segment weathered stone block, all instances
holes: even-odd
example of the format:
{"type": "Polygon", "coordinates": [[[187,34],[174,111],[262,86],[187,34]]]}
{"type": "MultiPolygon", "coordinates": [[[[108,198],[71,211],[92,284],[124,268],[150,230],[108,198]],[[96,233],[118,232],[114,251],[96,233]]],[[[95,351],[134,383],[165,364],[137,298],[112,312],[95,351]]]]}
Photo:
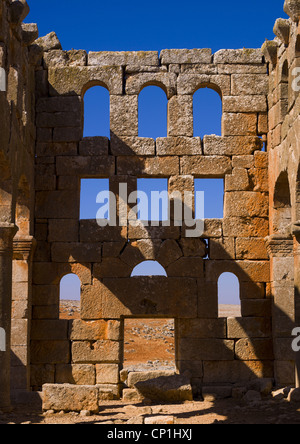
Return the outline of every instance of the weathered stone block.
{"type": "MultiPolygon", "coordinates": [[[[203,143],[203,151],[206,156],[210,155],[225,156],[239,156],[237,159],[244,155],[248,155],[253,154],[253,152],[262,148],[262,144],[261,140],[257,137],[247,136],[242,137],[238,136],[231,136],[223,137],[213,135],[209,136],[204,136],[203,143]]],[[[234,165],[235,167],[238,165],[234,165]]]]}
{"type": "Polygon", "coordinates": [[[188,320],[182,319],[178,320],[177,329],[177,334],[179,338],[195,338],[204,339],[213,338],[226,339],[226,319],[219,318],[221,319],[194,319],[188,320]]]}
{"type": "Polygon", "coordinates": [[[214,63],[229,64],[262,64],[262,53],[260,49],[251,49],[246,48],[242,49],[224,49],[220,50],[214,54],[214,63]]]}
{"type": "Polygon", "coordinates": [[[63,263],[70,262],[101,262],[102,249],[102,245],[98,243],[77,243],[67,242],[69,243],[61,242],[53,242],[51,248],[51,256],[53,262],[59,262],[63,263]]]}
{"type": "Polygon", "coordinates": [[[92,341],[109,339],[107,336],[107,322],[102,320],[98,321],[91,321],[87,322],[77,319],[79,320],[72,320],[69,325],[70,325],[69,330],[69,336],[72,341],[92,341]]]}
{"type": "Polygon", "coordinates": [[[66,156],[56,157],[56,169],[58,175],[65,175],[67,171],[69,175],[73,175],[85,177],[91,177],[95,176],[97,177],[101,176],[108,177],[114,174],[115,168],[115,158],[112,156],[72,156],[70,157],[66,156]]]}
{"type": "Polygon", "coordinates": [[[119,156],[117,159],[117,171],[118,175],[147,176],[166,177],[180,174],[179,173],[179,159],[177,156],[171,157],[172,156],[162,157],[147,157],[145,158],[137,156],[133,158],[129,156],[119,156]]]}
{"type": "Polygon", "coordinates": [[[108,51],[103,51],[99,52],[89,52],[88,57],[88,66],[124,66],[129,65],[158,66],[159,62],[158,52],[154,51],[123,51],[125,52],[117,51],[112,52],[108,51]]]}
{"type": "Polygon", "coordinates": [[[165,268],[169,266],[172,263],[179,259],[182,255],[183,254],[177,242],[174,240],[169,239],[169,240],[164,241],[160,249],[158,254],[157,259],[165,268]]]}
{"type": "Polygon", "coordinates": [[[108,278],[123,278],[130,277],[132,270],[132,268],[117,258],[103,258],[101,263],[95,264],[93,270],[94,275],[97,279],[108,278]]]}
{"type": "Polygon", "coordinates": [[[168,136],[180,136],[193,137],[194,128],[193,115],[193,95],[187,96],[178,95],[171,98],[168,103],[168,136]]]}
{"type": "Polygon", "coordinates": [[[78,196],[73,191],[73,193],[68,190],[62,190],[60,191],[38,191],[36,194],[36,217],[40,218],[63,219],[74,219],[78,218],[79,210],[79,204],[80,200],[78,196]]]}
{"type": "Polygon", "coordinates": [[[273,378],[273,361],[245,361],[231,360],[233,361],[222,362],[222,365],[216,361],[204,362],[204,377],[203,382],[216,384],[219,383],[234,383],[242,381],[249,381],[255,378],[273,378]]]}
{"type": "Polygon", "coordinates": [[[201,88],[209,88],[216,91],[221,97],[226,96],[230,96],[231,91],[230,75],[216,75],[198,74],[194,72],[188,73],[184,73],[179,75],[177,83],[178,90],[178,94],[183,95],[192,95],[201,88]]]}
{"type": "Polygon", "coordinates": [[[181,174],[192,174],[196,176],[198,175],[204,176],[208,178],[219,177],[230,173],[232,168],[230,158],[223,156],[185,156],[181,158],[181,174]]]}
{"type": "Polygon", "coordinates": [[[233,175],[226,175],[225,180],[225,192],[232,191],[248,191],[250,188],[250,182],[248,173],[246,169],[244,168],[234,168],[232,174],[233,175]]]}
{"type": "Polygon", "coordinates": [[[57,96],[59,97],[42,97],[37,101],[36,110],[37,113],[50,113],[65,112],[67,113],[72,112],[80,114],[81,110],[82,103],[81,97],[69,97],[61,96],[63,97],[57,96]]]}
{"type": "Polygon", "coordinates": [[[194,238],[182,238],[180,241],[180,245],[182,249],[183,253],[185,257],[199,257],[204,258],[207,254],[207,247],[206,243],[202,239],[194,238]]]}
{"type": "Polygon", "coordinates": [[[168,99],[169,99],[176,94],[176,85],[177,77],[175,73],[166,72],[150,73],[145,72],[143,73],[137,73],[127,76],[126,83],[126,95],[139,95],[143,88],[153,84],[157,86],[162,88],[166,94],[168,99]]]}
{"type": "Polygon", "coordinates": [[[126,96],[122,96],[112,95],[110,103],[110,125],[111,133],[117,136],[138,136],[138,95],[126,96]]]}
{"type": "Polygon", "coordinates": [[[261,361],[267,360],[271,360],[274,358],[272,344],[272,340],[264,339],[251,338],[251,339],[247,338],[243,338],[238,341],[235,345],[235,354],[236,358],[244,361],[263,360],[261,361]]]}
{"type": "Polygon", "coordinates": [[[241,113],[256,112],[267,112],[267,101],[265,96],[255,95],[251,95],[247,96],[243,95],[244,96],[227,96],[223,97],[223,112],[230,112],[228,113],[235,112],[241,113]]]}
{"type": "Polygon", "coordinates": [[[153,401],[169,402],[173,402],[192,401],[193,399],[192,388],[190,383],[190,379],[185,375],[174,375],[170,376],[163,376],[157,377],[153,379],[148,379],[144,381],[136,382],[135,387],[140,394],[145,398],[150,399],[153,401]]]}
{"type": "Polygon", "coordinates": [[[268,260],[269,256],[266,247],[266,243],[264,239],[254,238],[236,238],[236,259],[243,259],[256,260],[260,259],[264,260],[268,260]]]}
{"type": "Polygon", "coordinates": [[[94,386],[79,386],[67,384],[45,384],[43,387],[43,410],[66,411],[78,411],[87,410],[97,414],[99,410],[99,390],[94,386]]]}
{"type": "Polygon", "coordinates": [[[66,364],[70,362],[70,346],[69,341],[37,341],[33,340],[35,341],[31,341],[31,362],[34,364],[66,364]]]}
{"type": "Polygon", "coordinates": [[[197,137],[196,138],[188,137],[184,137],[179,137],[157,138],[156,143],[157,155],[162,156],[167,156],[174,155],[178,156],[187,155],[202,155],[201,139],[197,137]]]}
{"type": "Polygon", "coordinates": [[[96,383],[99,384],[119,384],[119,365],[115,364],[97,364],[96,367],[96,383]]]}
{"type": "Polygon", "coordinates": [[[68,95],[75,96],[73,95],[81,96],[91,84],[92,86],[94,82],[105,84],[111,94],[122,94],[123,90],[123,76],[121,67],[107,66],[98,67],[98,66],[87,67],[81,66],[74,66],[72,67],[50,67],[48,76],[50,88],[50,95],[53,96],[68,95]]]}
{"type": "Polygon", "coordinates": [[[190,64],[197,63],[195,64],[201,63],[210,64],[212,57],[211,49],[193,49],[189,50],[185,49],[165,49],[167,50],[162,50],[160,54],[161,64],[190,64]]]}
{"type": "Polygon", "coordinates": [[[254,114],[248,113],[223,113],[222,128],[222,136],[250,136],[256,135],[257,131],[257,115],[253,113],[254,114]]]}
{"type": "Polygon", "coordinates": [[[215,259],[219,260],[222,259],[226,260],[231,259],[235,259],[235,243],[234,238],[227,238],[223,237],[219,239],[211,239],[209,245],[209,255],[210,259],[215,259]]]}
{"type": "Polygon", "coordinates": [[[234,341],[219,339],[208,339],[186,338],[182,338],[179,342],[178,350],[179,358],[180,360],[189,361],[197,360],[210,361],[218,360],[219,361],[226,361],[234,359],[234,341]]]}
{"type": "Polygon", "coordinates": [[[117,156],[136,156],[134,155],[143,156],[155,156],[155,143],[154,139],[149,138],[131,137],[122,136],[118,137],[112,132],[111,137],[110,147],[112,155],[117,156]]]}
{"type": "Polygon", "coordinates": [[[247,299],[242,301],[242,316],[245,317],[265,317],[269,318],[271,317],[272,307],[272,301],[269,299],[247,299]]]}
{"type": "Polygon", "coordinates": [[[49,227],[48,242],[77,242],[79,237],[79,224],[77,219],[71,220],[73,219],[49,219],[49,227]]]}
{"type": "Polygon", "coordinates": [[[224,217],[267,217],[269,213],[269,201],[268,197],[261,193],[257,192],[249,192],[230,192],[225,193],[224,217]]]}
{"type": "Polygon", "coordinates": [[[176,261],[171,264],[167,269],[167,275],[170,277],[192,277],[199,278],[203,276],[203,260],[200,258],[194,258],[182,257],[176,261]]]}
{"type": "Polygon", "coordinates": [[[85,137],[79,144],[79,155],[82,156],[108,156],[109,146],[109,139],[106,137],[85,137]]]}
{"type": "Polygon", "coordinates": [[[127,238],[127,227],[99,227],[95,218],[92,220],[80,220],[80,242],[85,242],[89,243],[96,242],[106,242],[108,239],[113,242],[121,242],[127,238]]]}
{"type": "Polygon", "coordinates": [[[263,218],[255,217],[251,218],[235,217],[230,217],[223,220],[223,230],[224,236],[228,237],[232,236],[237,237],[260,237],[260,238],[268,236],[269,232],[269,222],[267,218],[263,218]]]}
{"type": "Polygon", "coordinates": [[[266,96],[268,93],[268,78],[266,75],[242,74],[232,74],[232,95],[258,95],[260,94],[266,96]]]}
{"type": "Polygon", "coordinates": [[[55,379],[57,384],[64,384],[89,385],[94,385],[96,381],[95,374],[95,369],[94,365],[84,364],[80,364],[64,365],[60,364],[56,366],[56,375],[55,379]]]}
{"type": "Polygon", "coordinates": [[[74,363],[106,363],[104,362],[113,363],[119,363],[120,359],[120,346],[119,342],[106,340],[102,340],[94,341],[88,342],[90,341],[72,342],[72,359],[74,363]]]}
{"type": "Polygon", "coordinates": [[[267,338],[271,336],[272,332],[271,319],[262,318],[256,317],[258,318],[252,317],[254,318],[227,318],[227,330],[228,328],[227,336],[229,339],[252,338],[267,338]]]}
{"type": "Polygon", "coordinates": [[[31,327],[31,340],[57,341],[62,340],[68,340],[68,321],[64,320],[32,320],[31,327]]]}

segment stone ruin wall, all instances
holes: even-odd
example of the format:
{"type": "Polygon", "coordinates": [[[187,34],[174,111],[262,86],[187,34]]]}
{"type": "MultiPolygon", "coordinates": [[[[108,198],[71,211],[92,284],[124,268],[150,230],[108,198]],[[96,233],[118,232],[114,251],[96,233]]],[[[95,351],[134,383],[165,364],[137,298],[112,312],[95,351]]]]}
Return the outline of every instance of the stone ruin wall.
{"type": "Polygon", "coordinates": [[[9,404],[9,390],[11,381],[12,390],[16,391],[29,385],[29,359],[31,303],[31,263],[34,244],[34,158],[36,134],[35,121],[35,66],[38,54],[31,44],[38,36],[37,25],[26,25],[21,23],[30,11],[26,2],[15,2],[0,0],[0,65],[2,78],[0,96],[0,182],[0,326],[5,332],[6,352],[0,352],[0,406],[3,411],[9,404]],[[11,313],[13,318],[11,325],[11,313]]]}
{"type": "Polygon", "coordinates": [[[271,289],[273,297],[273,328],[275,359],[275,373],[280,381],[291,380],[294,374],[294,365],[295,355],[290,347],[292,326],[298,326],[300,321],[299,314],[300,265],[299,261],[300,221],[300,148],[299,140],[300,128],[300,120],[299,113],[300,109],[299,84],[300,51],[299,2],[285,1],[284,11],[291,17],[287,20],[279,19],[275,22],[274,31],[276,38],[272,41],[266,41],[262,48],[266,60],[269,64],[269,92],[268,97],[269,119],[268,145],[269,149],[270,224],[270,237],[266,240],[271,263],[271,289]],[[286,360],[281,360],[284,355],[286,360]],[[284,372],[286,377],[282,379],[284,372]],[[293,71],[298,68],[297,72],[293,71]]]}
{"type": "Polygon", "coordinates": [[[157,52],[123,53],[63,51],[53,34],[50,49],[43,43],[45,51],[41,64],[37,69],[37,116],[35,233],[37,242],[33,271],[33,314],[31,338],[31,385],[37,389],[45,383],[114,384],[117,393],[123,361],[124,317],[158,317],[176,319],[176,364],[179,372],[191,371],[194,388],[199,391],[202,385],[232,383],[257,377],[273,377],[273,364],[269,262],[264,239],[269,234],[268,213],[268,153],[261,151],[267,134],[267,110],[268,76],[261,50],[223,50],[213,55],[209,49],[161,51],[160,57],[157,52]],[[100,228],[95,220],[79,221],[80,178],[110,178],[110,190],[117,192],[120,181],[128,183],[129,192],[137,190],[137,178],[168,178],[170,191],[194,190],[194,178],[225,178],[224,220],[207,220],[203,238],[209,240],[209,260],[205,243],[200,239],[185,238],[185,227],[144,227],[100,228]],[[168,137],[156,139],[138,138],[138,97],[142,89],[150,85],[160,86],[168,96],[168,137]],[[207,135],[203,140],[193,136],[193,94],[201,87],[210,87],[219,93],[223,102],[222,136],[207,135]],[[110,112],[111,138],[83,138],[83,102],[85,91],[96,85],[106,86],[110,94],[110,112]],[[234,272],[240,280],[243,318],[238,319],[218,318],[218,278],[224,272],[234,272]],[[81,281],[81,320],[59,320],[59,282],[64,275],[71,272],[78,275],[81,281]],[[166,270],[168,277],[130,278],[133,268],[144,260],[157,260],[166,270]]]}
{"type": "MultiPolygon", "coordinates": [[[[175,318],[176,334],[176,363],[179,373],[190,371],[195,393],[200,393],[202,385],[234,383],[260,377],[275,377],[277,384],[294,383],[294,357],[291,351],[291,331],[298,318],[297,302],[299,285],[298,246],[299,195],[298,96],[291,90],[292,68],[297,65],[299,52],[298,2],[286,0],[291,21],[277,23],[275,40],[264,45],[263,50],[222,50],[213,55],[208,49],[153,52],[87,53],[83,51],[63,51],[54,33],[36,41],[37,26],[21,24],[28,11],[26,1],[1,0],[0,62],[7,72],[7,94],[0,93],[0,107],[6,129],[0,133],[2,174],[1,197],[1,284],[2,292],[13,294],[11,384],[15,395],[31,388],[39,390],[44,383],[100,384],[103,389],[112,388],[117,397],[120,393],[120,371],[123,365],[124,319],[128,317],[175,318]],[[79,221],[80,178],[109,178],[111,191],[117,191],[119,182],[128,182],[129,192],[136,190],[136,178],[158,178],[169,178],[169,190],[193,190],[194,178],[225,178],[224,219],[206,221],[203,239],[208,239],[208,252],[204,240],[186,238],[184,227],[145,228],[141,227],[101,228],[93,221],[79,221]],[[155,140],[138,137],[138,95],[148,85],[160,86],[168,96],[168,137],[155,140]],[[206,135],[203,140],[193,136],[193,94],[201,87],[210,87],[220,94],[223,103],[222,136],[206,135]],[[97,84],[109,89],[111,138],[83,138],[84,93],[97,84]],[[218,278],[224,272],[232,272],[240,279],[242,318],[218,318],[218,278]],[[59,320],[59,284],[62,276],[74,272],[81,280],[81,320],[59,320]],[[168,278],[130,278],[133,268],[144,260],[157,260],[167,270],[168,278]],[[288,62],[288,81],[286,71],[285,57],[288,62]],[[261,151],[266,141],[268,152],[261,151]],[[10,268],[13,251],[13,274],[10,268]]],[[[9,310],[6,297],[1,296],[1,324],[10,332],[9,321],[2,320],[9,310]]],[[[1,380],[9,382],[7,368],[8,352],[1,363],[1,380]]],[[[7,394],[3,385],[0,391],[1,406],[5,405],[7,394]]]]}

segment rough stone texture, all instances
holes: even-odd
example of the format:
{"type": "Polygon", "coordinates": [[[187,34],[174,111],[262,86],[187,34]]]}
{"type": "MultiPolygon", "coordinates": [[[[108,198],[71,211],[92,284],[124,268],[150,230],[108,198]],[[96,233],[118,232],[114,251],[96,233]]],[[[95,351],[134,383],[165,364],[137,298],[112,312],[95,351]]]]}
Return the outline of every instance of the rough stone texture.
{"type": "Polygon", "coordinates": [[[94,386],[79,386],[67,384],[56,385],[48,384],[43,385],[43,410],[66,411],[78,411],[87,410],[94,413],[98,413],[99,409],[99,390],[94,386]]]}
{"type": "MultiPolygon", "coordinates": [[[[293,69],[299,65],[299,0],[285,0],[285,10],[293,20],[276,22],[276,39],[259,49],[225,49],[213,54],[210,49],[168,49],[161,52],[106,52],[64,51],[54,32],[37,39],[37,26],[21,24],[28,11],[26,3],[12,2],[0,0],[0,64],[7,72],[8,93],[0,95],[1,130],[0,135],[0,245],[1,249],[0,298],[0,328],[7,330],[7,350],[0,366],[0,411],[9,408],[10,379],[13,392],[39,388],[48,383],[71,383],[75,385],[48,388],[59,411],[68,399],[80,410],[91,410],[84,404],[85,390],[81,385],[91,383],[90,401],[120,396],[120,371],[123,365],[124,317],[167,317],[175,320],[177,368],[181,375],[172,377],[181,383],[182,373],[187,370],[192,374],[193,388],[198,394],[203,386],[221,386],[259,378],[274,378],[276,383],[294,383],[294,356],[291,352],[291,331],[300,321],[298,293],[293,290],[300,287],[300,198],[299,95],[291,80],[293,69]],[[79,220],[81,178],[110,178],[110,190],[116,190],[119,183],[127,182],[129,193],[136,190],[137,178],[166,178],[171,191],[194,191],[194,178],[224,179],[224,219],[205,220],[202,238],[187,238],[186,228],[171,220],[171,226],[144,226],[141,221],[135,226],[100,227],[95,220],[79,220]],[[167,137],[155,139],[139,137],[138,101],[141,90],[151,84],[162,88],[168,97],[168,120],[167,137]],[[206,86],[218,92],[223,101],[222,134],[193,137],[193,93],[206,86]],[[85,92],[98,84],[110,92],[110,137],[83,137],[83,106],[85,92]],[[218,319],[218,279],[225,272],[234,273],[239,280],[242,318],[218,319]],[[81,280],[81,319],[69,321],[59,319],[59,287],[61,279],[71,272],[81,280]],[[168,277],[130,278],[133,268],[144,260],[157,260],[165,269],[168,277]]],[[[145,381],[139,383],[158,398],[169,392],[177,396],[163,378],[155,389],[145,381]]],[[[126,397],[140,396],[130,388],[126,397]]]]}
{"type": "Polygon", "coordinates": [[[135,383],[135,387],[139,394],[141,394],[144,398],[151,399],[152,401],[175,402],[192,401],[193,399],[192,388],[190,384],[190,379],[184,376],[178,375],[171,376],[161,376],[153,379],[149,379],[141,381],[135,383]]]}

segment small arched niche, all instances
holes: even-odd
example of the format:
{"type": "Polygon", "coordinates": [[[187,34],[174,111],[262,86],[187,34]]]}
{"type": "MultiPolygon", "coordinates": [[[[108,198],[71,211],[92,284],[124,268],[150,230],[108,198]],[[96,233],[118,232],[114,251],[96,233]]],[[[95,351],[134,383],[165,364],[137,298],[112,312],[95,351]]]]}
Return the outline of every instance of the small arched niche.
{"type": "Polygon", "coordinates": [[[167,137],[167,116],[168,100],[165,91],[161,87],[149,85],[143,88],[139,95],[139,101],[138,105],[139,113],[139,137],[156,139],[160,137],[167,137]]]}
{"type": "Polygon", "coordinates": [[[204,87],[199,89],[194,93],[193,100],[194,128],[194,137],[200,137],[202,138],[206,135],[213,135],[222,136],[222,104],[221,93],[217,91],[211,87],[204,87]]]}
{"type": "Polygon", "coordinates": [[[81,282],[79,278],[76,274],[71,273],[66,275],[61,279],[60,284],[59,294],[60,304],[60,319],[75,319],[80,318],[80,309],[81,287],[81,282]]]}
{"type": "Polygon", "coordinates": [[[240,289],[240,285],[239,280],[235,274],[229,272],[225,272],[220,275],[218,282],[218,301],[219,317],[241,317],[241,308],[240,289]]]}
{"type": "Polygon", "coordinates": [[[106,87],[102,86],[92,86],[85,92],[84,97],[84,137],[93,137],[100,136],[110,138],[110,96],[109,92],[106,87]]]}
{"type": "Polygon", "coordinates": [[[275,186],[273,208],[273,229],[274,233],[279,233],[284,234],[287,230],[292,220],[291,204],[290,185],[289,187],[288,172],[284,172],[280,174],[275,186]]]}
{"type": "Polygon", "coordinates": [[[160,276],[167,277],[167,274],[165,269],[156,261],[152,261],[148,260],[150,261],[144,261],[136,266],[133,271],[131,275],[131,277],[152,276],[160,276]]]}

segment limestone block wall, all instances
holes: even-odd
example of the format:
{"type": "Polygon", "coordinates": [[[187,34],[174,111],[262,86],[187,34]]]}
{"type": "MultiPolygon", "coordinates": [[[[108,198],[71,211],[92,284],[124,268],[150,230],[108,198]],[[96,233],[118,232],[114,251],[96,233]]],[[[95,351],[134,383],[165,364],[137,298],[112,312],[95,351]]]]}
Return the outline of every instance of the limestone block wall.
{"type": "Polygon", "coordinates": [[[31,307],[31,253],[34,243],[33,235],[34,223],[34,163],[35,139],[35,63],[42,54],[31,45],[38,36],[37,25],[21,23],[30,11],[26,1],[17,1],[0,0],[0,163],[0,241],[1,245],[0,290],[0,327],[4,329],[6,336],[6,351],[0,351],[0,406],[2,411],[9,407],[10,399],[10,387],[15,395],[20,391],[29,389],[30,385],[29,379],[30,359],[29,355],[31,307]]]}
{"type": "Polygon", "coordinates": [[[209,49],[181,50],[164,50],[159,56],[157,52],[105,52],[63,51],[54,33],[36,42],[45,52],[36,72],[36,121],[37,131],[35,177],[35,235],[37,242],[33,271],[33,313],[31,337],[31,386],[38,389],[44,383],[113,384],[118,395],[119,373],[123,365],[124,319],[128,317],[173,318],[176,325],[176,361],[178,372],[191,371],[194,386],[197,390],[204,384],[232,383],[257,377],[273,377],[273,349],[271,320],[270,265],[264,239],[269,233],[268,154],[262,150],[268,130],[267,98],[269,85],[267,69],[260,49],[222,50],[213,55],[209,49]],[[224,219],[205,220],[205,231],[202,238],[208,240],[208,250],[203,239],[186,238],[185,227],[99,227],[95,220],[79,220],[80,178],[110,178],[110,190],[117,192],[119,182],[127,182],[129,192],[136,190],[136,178],[158,178],[167,178],[170,190],[194,190],[194,178],[223,178],[225,188],[224,219]],[[155,140],[138,137],[138,97],[142,89],[150,85],[160,86],[168,96],[168,137],[155,140]],[[193,136],[193,94],[202,87],[212,88],[220,94],[223,103],[222,136],[206,135],[203,140],[193,136]],[[111,138],[83,138],[84,93],[96,84],[106,87],[110,94],[110,116],[111,138]],[[230,319],[218,318],[218,278],[224,272],[232,272],[239,278],[241,293],[242,318],[230,319]],[[59,320],[59,284],[62,276],[73,272],[81,279],[81,319],[73,321],[59,320]],[[134,267],[144,260],[156,260],[166,269],[168,277],[130,277],[134,267]]]}
{"type": "Polygon", "coordinates": [[[295,356],[291,347],[291,333],[294,327],[299,325],[299,220],[300,216],[299,207],[299,176],[300,153],[299,138],[300,122],[299,111],[300,99],[299,95],[300,41],[299,14],[299,2],[286,1],[284,7],[286,13],[291,17],[287,20],[278,19],[274,27],[275,39],[264,44],[262,49],[269,64],[270,73],[268,102],[269,110],[269,131],[268,136],[270,175],[270,225],[269,250],[271,262],[271,285],[273,297],[273,326],[275,361],[275,374],[278,381],[283,384],[289,381],[294,381],[294,366],[295,356]]]}

